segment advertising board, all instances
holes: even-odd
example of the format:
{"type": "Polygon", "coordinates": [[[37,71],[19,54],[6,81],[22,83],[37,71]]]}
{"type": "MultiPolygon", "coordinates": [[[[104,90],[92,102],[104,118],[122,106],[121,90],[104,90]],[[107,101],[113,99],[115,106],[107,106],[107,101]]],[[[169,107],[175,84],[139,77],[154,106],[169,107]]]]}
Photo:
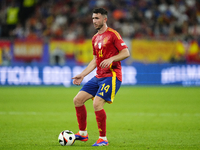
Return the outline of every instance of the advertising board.
{"type": "MultiPolygon", "coordinates": [[[[200,65],[187,65],[157,64],[152,64],[148,65],[142,64],[134,64],[136,65],[122,66],[122,75],[123,80],[122,85],[173,85],[194,86],[200,86],[200,65]]],[[[0,86],[21,86],[25,85],[38,86],[42,85],[43,86],[63,86],[68,87],[72,86],[72,77],[80,73],[84,70],[86,66],[7,66],[9,67],[3,66],[5,67],[0,67],[0,86]]],[[[82,85],[90,79],[96,74],[95,70],[83,79],[82,85]]]]}

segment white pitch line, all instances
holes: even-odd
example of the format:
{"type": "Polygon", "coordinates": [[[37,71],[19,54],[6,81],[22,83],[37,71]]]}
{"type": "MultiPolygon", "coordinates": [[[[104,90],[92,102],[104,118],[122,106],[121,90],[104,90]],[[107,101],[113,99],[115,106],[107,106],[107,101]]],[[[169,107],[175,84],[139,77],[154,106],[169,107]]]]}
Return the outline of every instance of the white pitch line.
{"type": "MultiPolygon", "coordinates": [[[[146,113],[142,112],[138,113],[132,112],[134,113],[128,112],[127,113],[123,113],[123,115],[134,116],[148,116],[152,117],[157,116],[165,117],[170,116],[189,116],[187,117],[193,116],[200,117],[200,113],[196,113],[192,114],[188,113],[146,113]]],[[[54,112],[47,112],[43,113],[39,112],[13,112],[15,111],[9,112],[5,112],[1,111],[0,114],[1,115],[60,115],[64,113],[54,112]]],[[[112,116],[115,115],[121,115],[121,113],[112,113],[108,112],[107,114],[112,116]]],[[[74,112],[66,112],[66,114],[72,114],[72,115],[76,113],[74,112]]],[[[90,112],[88,112],[88,115],[94,115],[94,113],[90,112]]]]}
{"type": "Polygon", "coordinates": [[[38,115],[42,113],[34,112],[0,112],[0,115],[38,115]]]}

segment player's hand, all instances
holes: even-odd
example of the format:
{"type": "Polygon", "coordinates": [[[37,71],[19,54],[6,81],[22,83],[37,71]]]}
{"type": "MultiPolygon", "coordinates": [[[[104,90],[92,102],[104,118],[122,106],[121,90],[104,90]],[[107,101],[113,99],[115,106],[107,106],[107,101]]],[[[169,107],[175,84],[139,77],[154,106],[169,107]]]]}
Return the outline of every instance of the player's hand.
{"type": "Polygon", "coordinates": [[[80,75],[77,75],[71,79],[75,79],[73,81],[73,84],[78,85],[80,85],[84,77],[83,76],[79,74],[80,75]]]}
{"type": "Polygon", "coordinates": [[[107,68],[111,65],[113,61],[112,58],[108,58],[110,59],[106,59],[101,62],[100,65],[101,68],[107,68]]]}

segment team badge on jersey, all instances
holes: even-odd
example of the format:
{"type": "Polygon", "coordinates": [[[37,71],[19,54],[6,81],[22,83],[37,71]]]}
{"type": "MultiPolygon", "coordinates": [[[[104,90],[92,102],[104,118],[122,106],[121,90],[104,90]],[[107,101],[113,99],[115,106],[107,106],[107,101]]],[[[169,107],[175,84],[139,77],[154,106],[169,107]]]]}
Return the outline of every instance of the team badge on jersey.
{"type": "Polygon", "coordinates": [[[108,41],[108,37],[105,37],[103,41],[103,45],[105,46],[108,41]]]}

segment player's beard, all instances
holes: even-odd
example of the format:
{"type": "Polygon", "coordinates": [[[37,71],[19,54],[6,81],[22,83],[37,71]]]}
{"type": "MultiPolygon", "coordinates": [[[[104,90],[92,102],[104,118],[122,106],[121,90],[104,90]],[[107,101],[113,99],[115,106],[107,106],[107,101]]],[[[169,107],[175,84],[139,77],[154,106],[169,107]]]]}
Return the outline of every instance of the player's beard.
{"type": "Polygon", "coordinates": [[[99,25],[95,28],[99,31],[103,26],[103,23],[99,25]]]}
{"type": "Polygon", "coordinates": [[[100,26],[96,28],[98,31],[103,27],[103,24],[100,24],[102,25],[98,25],[100,26]]]}

